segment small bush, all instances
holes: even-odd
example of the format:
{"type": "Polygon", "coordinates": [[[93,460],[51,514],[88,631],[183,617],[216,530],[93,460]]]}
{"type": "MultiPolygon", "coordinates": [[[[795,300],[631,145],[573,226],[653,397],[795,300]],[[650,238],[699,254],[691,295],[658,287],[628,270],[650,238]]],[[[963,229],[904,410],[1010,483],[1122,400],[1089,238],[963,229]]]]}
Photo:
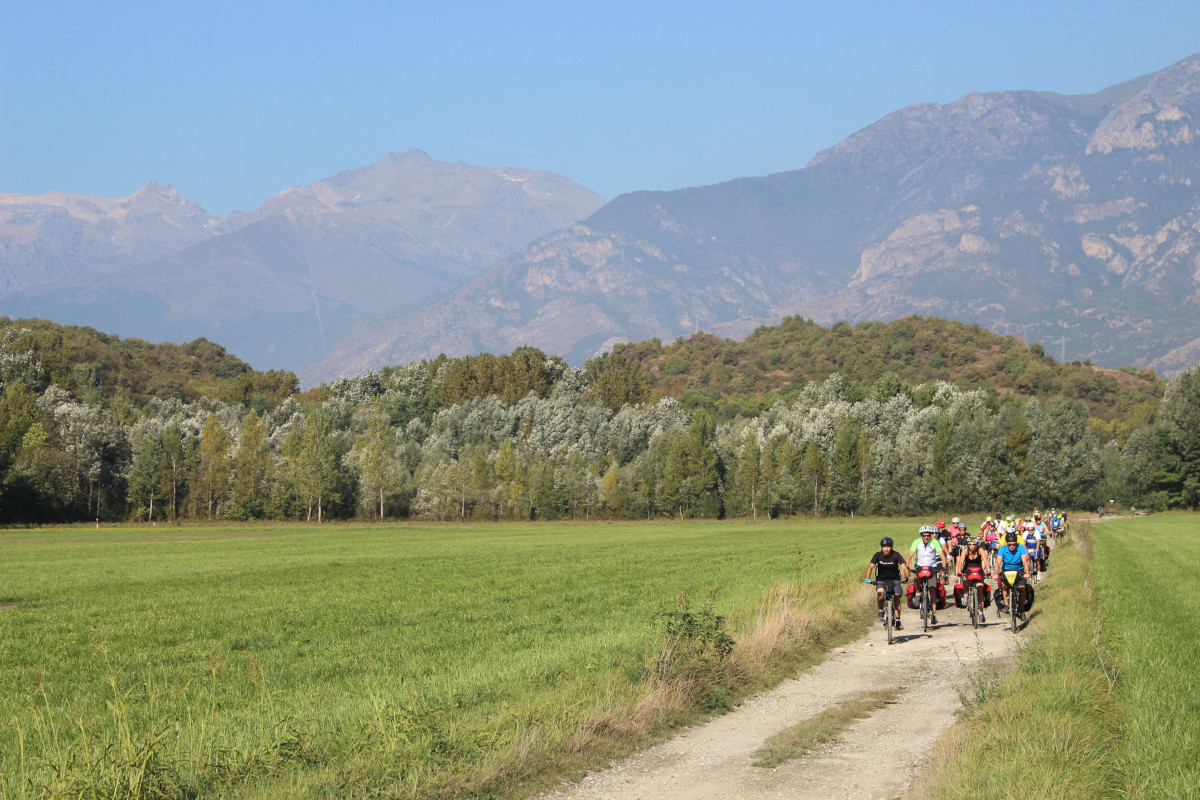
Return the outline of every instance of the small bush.
{"type": "Polygon", "coordinates": [[[694,591],[690,590],[679,594],[672,609],[659,609],[654,619],[658,634],[652,638],[652,651],[647,661],[647,671],[651,679],[662,680],[693,679],[709,686],[717,679],[722,666],[736,644],[725,628],[725,618],[715,612],[712,604],[719,590],[712,591],[707,602],[699,608],[693,608],[694,591]]]}

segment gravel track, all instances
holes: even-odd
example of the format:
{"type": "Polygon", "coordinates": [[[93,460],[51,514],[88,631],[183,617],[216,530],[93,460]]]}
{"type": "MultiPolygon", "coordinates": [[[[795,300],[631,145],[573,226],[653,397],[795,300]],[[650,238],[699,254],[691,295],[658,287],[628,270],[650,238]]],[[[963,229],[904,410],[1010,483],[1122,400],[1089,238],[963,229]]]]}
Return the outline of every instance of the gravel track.
{"type": "Polygon", "coordinates": [[[864,800],[899,797],[911,783],[929,755],[932,742],[952,723],[970,672],[985,659],[1008,658],[1015,636],[1003,628],[992,606],[985,625],[973,630],[966,610],[948,608],[938,615],[940,625],[923,635],[917,612],[905,608],[905,629],[889,647],[882,626],[877,624],[864,638],[830,653],[825,661],[770,691],[752,697],[734,711],[687,730],[669,741],[588,776],[576,784],[540,796],[539,800],[714,800],[718,798],[808,798],[864,800]],[[889,687],[904,687],[896,702],[855,723],[836,743],[819,747],[802,759],[768,769],[751,766],[752,754],[770,737],[864,691],[889,687]]]}

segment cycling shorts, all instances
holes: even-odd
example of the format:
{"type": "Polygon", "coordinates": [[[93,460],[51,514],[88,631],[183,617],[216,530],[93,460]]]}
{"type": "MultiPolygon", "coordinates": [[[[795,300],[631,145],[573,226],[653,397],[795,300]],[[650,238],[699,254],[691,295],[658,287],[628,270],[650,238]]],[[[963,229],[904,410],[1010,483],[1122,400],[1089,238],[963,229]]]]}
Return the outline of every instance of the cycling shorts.
{"type": "Polygon", "coordinates": [[[900,580],[877,580],[875,581],[877,589],[886,595],[889,591],[898,597],[903,595],[904,591],[900,580]]]}

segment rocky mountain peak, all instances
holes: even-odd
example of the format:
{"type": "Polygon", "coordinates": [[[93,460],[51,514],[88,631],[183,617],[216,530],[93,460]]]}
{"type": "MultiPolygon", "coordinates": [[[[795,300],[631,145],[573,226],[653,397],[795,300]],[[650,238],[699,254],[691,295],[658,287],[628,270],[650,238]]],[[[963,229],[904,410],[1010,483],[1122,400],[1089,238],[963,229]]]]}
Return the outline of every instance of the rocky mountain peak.
{"type": "Polygon", "coordinates": [[[1200,145],[1194,134],[1200,115],[1200,58],[1192,57],[1161,71],[1082,96],[1030,91],[970,93],[949,104],[923,103],[898,110],[816,156],[805,169],[668,192],[638,192],[618,197],[581,224],[543,238],[436,302],[410,306],[359,327],[324,361],[305,373],[307,381],[448,353],[507,352],[519,344],[532,344],[580,363],[613,338],[636,340],[690,335],[700,328],[724,335],[740,335],[786,314],[799,314],[821,322],[886,320],[909,314],[944,316],[1059,345],[1061,351],[1119,366],[1151,363],[1169,350],[1181,357],[1200,348],[1200,260],[1200,204],[1193,188],[1200,184],[1200,145]]]}
{"type": "Polygon", "coordinates": [[[1125,101],[1115,105],[1100,122],[1086,147],[1089,153],[1110,153],[1116,150],[1152,150],[1164,146],[1193,143],[1200,125],[1200,53],[1187,58],[1152,76],[1146,86],[1125,101]]]}
{"type": "Polygon", "coordinates": [[[173,185],[147,182],[134,194],[116,201],[115,208],[129,212],[148,214],[158,214],[170,219],[176,224],[181,224],[184,219],[202,224],[206,224],[215,220],[202,207],[179,192],[173,185]]]}

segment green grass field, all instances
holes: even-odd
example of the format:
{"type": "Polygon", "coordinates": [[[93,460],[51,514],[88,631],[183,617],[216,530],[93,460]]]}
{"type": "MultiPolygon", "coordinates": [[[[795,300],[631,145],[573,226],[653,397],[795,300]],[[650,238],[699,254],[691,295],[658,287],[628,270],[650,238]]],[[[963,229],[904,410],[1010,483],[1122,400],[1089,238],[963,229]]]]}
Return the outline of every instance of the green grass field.
{"type": "MultiPolygon", "coordinates": [[[[652,736],[679,719],[666,713],[647,727],[622,731],[616,720],[645,699],[645,662],[656,634],[655,613],[694,589],[688,611],[701,610],[711,590],[721,589],[712,604],[736,639],[762,623],[759,610],[772,585],[796,585],[809,605],[831,606],[855,595],[864,566],[881,534],[902,537],[914,527],[907,522],[687,523],[556,525],[214,527],[0,532],[0,797],[109,796],[333,797],[356,793],[411,797],[499,793],[518,794],[547,777],[548,764],[586,764],[605,752],[582,753],[580,731],[620,741],[652,736]]],[[[767,664],[739,676],[742,691],[789,666],[767,664]]]]}
{"type": "Polygon", "coordinates": [[[1106,618],[1106,642],[1118,661],[1117,695],[1124,713],[1119,749],[1114,753],[1124,797],[1200,798],[1200,696],[1195,685],[1200,677],[1200,596],[1187,584],[1186,555],[1200,538],[1200,516],[1171,514],[1153,517],[1119,520],[1094,526],[1093,583],[1106,618]]]}
{"type": "Polygon", "coordinates": [[[1200,528],[1200,515],[1169,514],[1104,522],[1079,528],[1078,542],[1054,551],[1049,581],[1039,587],[1035,613],[1015,668],[1003,676],[982,674],[966,720],[941,742],[939,764],[909,796],[944,799],[988,797],[1057,798],[1200,798],[1200,697],[1194,688],[1200,656],[1200,601],[1178,574],[1200,528]]]}

